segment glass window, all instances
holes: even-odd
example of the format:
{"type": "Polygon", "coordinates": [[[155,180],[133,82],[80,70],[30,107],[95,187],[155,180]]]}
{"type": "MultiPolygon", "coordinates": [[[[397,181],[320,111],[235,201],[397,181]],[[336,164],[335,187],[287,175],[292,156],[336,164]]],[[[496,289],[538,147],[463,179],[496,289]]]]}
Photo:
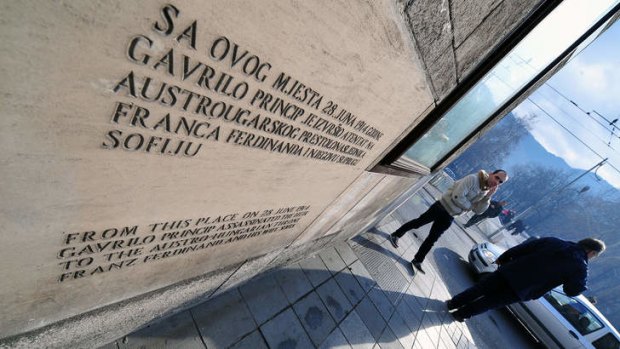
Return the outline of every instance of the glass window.
{"type": "Polygon", "coordinates": [[[604,336],[596,340],[592,343],[595,348],[598,349],[620,349],[620,341],[611,333],[609,333],[604,336]]]}
{"type": "Polygon", "coordinates": [[[588,310],[586,306],[581,303],[577,300],[573,298],[556,291],[551,291],[543,297],[582,335],[586,335],[603,327],[603,325],[596,317],[593,313],[588,310]]]}
{"type": "Polygon", "coordinates": [[[531,32],[479,82],[450,109],[415,143],[396,162],[403,163],[414,161],[431,169],[483,124],[522,88],[544,70],[566,50],[615,4],[617,0],[594,1],[568,0],[561,4],[531,32]]]}

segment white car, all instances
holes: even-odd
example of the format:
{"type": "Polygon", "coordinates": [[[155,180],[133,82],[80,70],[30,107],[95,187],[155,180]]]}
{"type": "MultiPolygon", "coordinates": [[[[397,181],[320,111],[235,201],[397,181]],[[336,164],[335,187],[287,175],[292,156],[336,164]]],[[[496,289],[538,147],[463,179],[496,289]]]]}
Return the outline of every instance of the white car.
{"type": "Polygon", "coordinates": [[[469,263],[476,275],[481,276],[495,271],[498,266],[493,262],[506,250],[490,242],[484,242],[473,246],[469,253],[468,257],[469,263]]]}
{"type": "MultiPolygon", "coordinates": [[[[560,286],[537,300],[512,304],[507,307],[529,331],[544,345],[548,348],[564,348],[568,349],[577,348],[613,349],[620,349],[620,336],[618,332],[600,312],[582,295],[574,297],[569,297],[563,293],[560,286]]],[[[468,257],[470,265],[475,273],[480,276],[493,272],[499,267],[493,262],[506,250],[489,242],[473,245],[468,257]]]]}
{"type": "Polygon", "coordinates": [[[620,349],[620,334],[598,310],[582,295],[572,297],[565,295],[561,290],[560,286],[539,299],[526,302],[512,304],[507,307],[535,337],[548,348],[584,348],[607,349],[620,349]]]}

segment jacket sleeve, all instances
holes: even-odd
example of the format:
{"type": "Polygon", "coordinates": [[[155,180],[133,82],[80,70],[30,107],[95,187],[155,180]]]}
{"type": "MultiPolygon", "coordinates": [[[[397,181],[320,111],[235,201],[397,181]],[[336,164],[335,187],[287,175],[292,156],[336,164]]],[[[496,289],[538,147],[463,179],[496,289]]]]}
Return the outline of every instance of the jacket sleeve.
{"type": "Polygon", "coordinates": [[[473,203],[472,202],[471,210],[477,214],[481,214],[485,212],[489,207],[490,198],[485,197],[484,197],[480,200],[473,203]]]}
{"type": "Polygon", "coordinates": [[[476,175],[468,175],[460,180],[456,181],[453,188],[450,199],[457,206],[463,210],[470,210],[471,204],[467,198],[467,195],[475,183],[476,186],[478,180],[476,175]]]}
{"type": "Polygon", "coordinates": [[[573,273],[572,274],[569,280],[565,281],[563,285],[563,289],[566,295],[571,296],[576,296],[587,290],[587,267],[583,267],[573,273]]]}

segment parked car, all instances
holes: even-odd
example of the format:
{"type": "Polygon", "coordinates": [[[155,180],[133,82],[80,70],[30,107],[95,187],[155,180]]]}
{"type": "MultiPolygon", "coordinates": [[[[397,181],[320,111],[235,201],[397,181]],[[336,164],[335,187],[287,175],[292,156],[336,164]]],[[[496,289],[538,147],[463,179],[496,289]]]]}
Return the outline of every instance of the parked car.
{"type": "Polygon", "coordinates": [[[584,348],[607,349],[620,349],[620,334],[598,310],[588,300],[585,296],[581,295],[573,297],[568,296],[562,292],[561,287],[558,287],[537,300],[512,304],[507,307],[531,333],[543,344],[548,348],[584,348]]]}
{"type": "Polygon", "coordinates": [[[495,264],[495,260],[505,251],[505,249],[490,242],[484,242],[473,246],[469,253],[468,257],[469,263],[472,268],[475,275],[480,277],[495,271],[499,267],[495,264]]]}
{"type": "MultiPolygon", "coordinates": [[[[544,345],[548,348],[584,348],[607,349],[620,349],[620,334],[598,310],[583,295],[571,297],[563,293],[562,288],[558,287],[537,300],[515,303],[507,307],[512,314],[544,345]]],[[[506,250],[490,242],[473,245],[468,257],[470,265],[476,275],[481,276],[496,270],[498,266],[493,262],[506,250]]]]}

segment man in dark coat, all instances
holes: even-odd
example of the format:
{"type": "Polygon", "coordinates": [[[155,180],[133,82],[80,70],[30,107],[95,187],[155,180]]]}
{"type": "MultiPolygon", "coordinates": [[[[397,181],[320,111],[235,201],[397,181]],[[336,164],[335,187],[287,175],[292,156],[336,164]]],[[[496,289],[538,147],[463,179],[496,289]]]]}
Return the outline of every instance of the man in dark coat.
{"type": "Polygon", "coordinates": [[[508,203],[505,201],[497,201],[491,200],[490,204],[487,210],[481,214],[477,215],[473,215],[467,222],[464,226],[469,227],[487,218],[494,218],[499,216],[503,209],[503,207],[508,203]]]}
{"type": "Polygon", "coordinates": [[[520,244],[504,252],[496,261],[499,266],[498,270],[482,281],[447,301],[448,310],[456,310],[452,314],[456,320],[461,322],[472,316],[516,302],[532,300],[540,297],[557,286],[562,285],[567,296],[577,296],[587,289],[586,285],[588,270],[588,261],[597,256],[605,250],[605,245],[601,240],[590,238],[583,239],[576,243],[552,237],[546,237],[520,244]]]}

